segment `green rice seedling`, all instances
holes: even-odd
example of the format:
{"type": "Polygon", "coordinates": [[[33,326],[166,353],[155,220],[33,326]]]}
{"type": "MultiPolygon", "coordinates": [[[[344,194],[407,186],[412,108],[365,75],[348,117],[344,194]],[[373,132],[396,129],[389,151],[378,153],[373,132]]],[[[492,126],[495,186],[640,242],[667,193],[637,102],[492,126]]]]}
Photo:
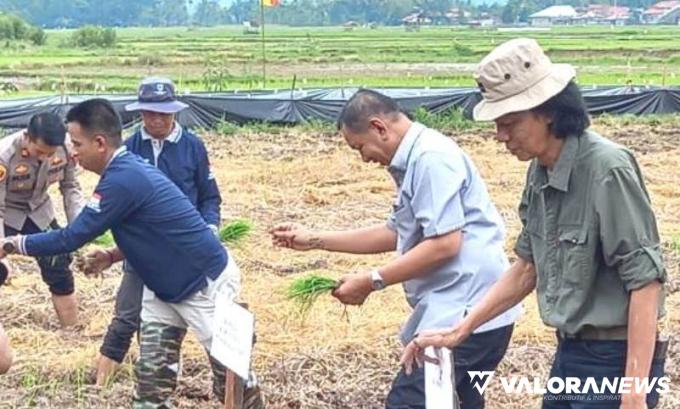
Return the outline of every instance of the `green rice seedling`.
{"type": "Polygon", "coordinates": [[[107,230],[106,232],[95,239],[92,243],[99,246],[104,247],[106,248],[115,246],[115,242],[113,238],[112,234],[110,230],[107,230]]]}
{"type": "Polygon", "coordinates": [[[219,232],[219,237],[221,242],[229,244],[236,244],[238,243],[249,234],[252,229],[252,222],[245,220],[236,220],[224,226],[219,232]]]}
{"type": "Polygon", "coordinates": [[[293,301],[297,304],[301,315],[306,315],[315,303],[319,296],[330,292],[336,288],[339,283],[335,280],[330,278],[317,275],[310,275],[310,276],[299,278],[293,281],[289,287],[287,293],[287,298],[293,301]]]}

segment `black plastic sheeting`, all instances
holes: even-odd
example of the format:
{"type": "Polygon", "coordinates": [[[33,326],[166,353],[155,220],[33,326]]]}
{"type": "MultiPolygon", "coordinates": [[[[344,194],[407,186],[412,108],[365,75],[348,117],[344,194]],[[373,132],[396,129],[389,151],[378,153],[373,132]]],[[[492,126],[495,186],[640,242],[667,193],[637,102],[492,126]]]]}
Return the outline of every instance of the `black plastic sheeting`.
{"type": "MultiPolygon", "coordinates": [[[[179,113],[178,120],[184,126],[209,128],[224,120],[240,124],[256,121],[263,121],[281,124],[294,124],[312,120],[335,121],[344,103],[359,88],[316,89],[263,92],[202,93],[182,95],[178,98],[191,107],[179,113]]],[[[680,113],[680,88],[646,87],[642,88],[622,87],[585,87],[582,91],[591,114],[633,114],[638,115],[680,113]]],[[[72,106],[84,100],[95,97],[109,99],[120,113],[126,127],[133,125],[140,119],[138,114],[124,111],[124,106],[136,99],[136,95],[65,95],[0,101],[0,127],[15,128],[25,127],[30,117],[38,112],[51,111],[64,116],[72,106]]],[[[396,99],[405,110],[410,112],[420,107],[434,113],[439,113],[454,109],[460,109],[469,117],[474,106],[481,98],[477,88],[418,89],[402,88],[374,89],[396,99]]]]}

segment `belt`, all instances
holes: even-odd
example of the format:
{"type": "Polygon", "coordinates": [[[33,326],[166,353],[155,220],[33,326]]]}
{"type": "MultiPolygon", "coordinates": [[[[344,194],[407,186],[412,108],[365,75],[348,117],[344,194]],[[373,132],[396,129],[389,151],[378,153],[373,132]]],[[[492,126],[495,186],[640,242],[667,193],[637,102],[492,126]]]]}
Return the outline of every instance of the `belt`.
{"type": "MultiPolygon", "coordinates": [[[[557,330],[557,337],[561,340],[572,340],[576,341],[597,340],[606,341],[627,340],[627,327],[621,326],[622,327],[602,328],[597,328],[587,327],[575,334],[569,334],[561,330],[557,330]]],[[[653,360],[665,360],[669,346],[668,338],[658,333],[657,334],[653,356],[653,360]]]]}
{"type": "Polygon", "coordinates": [[[557,337],[560,339],[583,340],[627,340],[628,330],[627,326],[619,326],[617,327],[604,328],[586,327],[575,334],[570,334],[561,330],[557,330],[557,337]]]}

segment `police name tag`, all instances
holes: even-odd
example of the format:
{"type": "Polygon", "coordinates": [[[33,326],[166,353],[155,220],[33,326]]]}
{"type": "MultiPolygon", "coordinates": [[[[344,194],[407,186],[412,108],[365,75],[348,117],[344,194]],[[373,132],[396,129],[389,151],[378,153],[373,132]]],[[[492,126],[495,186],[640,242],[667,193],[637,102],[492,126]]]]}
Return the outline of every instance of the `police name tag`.
{"type": "Polygon", "coordinates": [[[455,374],[452,363],[452,352],[447,348],[439,348],[427,347],[425,351],[426,355],[432,357],[436,357],[440,363],[437,364],[425,362],[424,366],[425,376],[425,387],[426,409],[458,409],[460,408],[457,396],[453,386],[455,374]]]}
{"type": "Polygon", "coordinates": [[[249,374],[254,332],[254,316],[249,311],[225,297],[217,297],[213,327],[213,338],[210,352],[212,356],[242,379],[247,381],[249,374]]]}

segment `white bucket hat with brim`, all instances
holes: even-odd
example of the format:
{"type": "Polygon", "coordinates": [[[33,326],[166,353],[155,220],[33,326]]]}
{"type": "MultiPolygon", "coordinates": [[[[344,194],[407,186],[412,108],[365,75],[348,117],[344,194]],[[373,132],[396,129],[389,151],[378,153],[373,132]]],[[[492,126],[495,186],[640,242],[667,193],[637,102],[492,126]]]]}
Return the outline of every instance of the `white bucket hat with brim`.
{"type": "Polygon", "coordinates": [[[535,40],[527,38],[518,38],[506,42],[497,47],[480,62],[474,73],[474,77],[481,92],[483,99],[474,107],[473,114],[474,119],[478,121],[491,121],[509,113],[524,111],[537,107],[562,91],[575,76],[575,69],[570,64],[553,64],[535,40]]]}
{"type": "Polygon", "coordinates": [[[188,107],[188,105],[176,99],[175,89],[174,85],[170,79],[161,77],[150,77],[144,79],[141,83],[138,90],[138,101],[125,106],[126,111],[149,111],[168,114],[174,114],[188,107]]]}

